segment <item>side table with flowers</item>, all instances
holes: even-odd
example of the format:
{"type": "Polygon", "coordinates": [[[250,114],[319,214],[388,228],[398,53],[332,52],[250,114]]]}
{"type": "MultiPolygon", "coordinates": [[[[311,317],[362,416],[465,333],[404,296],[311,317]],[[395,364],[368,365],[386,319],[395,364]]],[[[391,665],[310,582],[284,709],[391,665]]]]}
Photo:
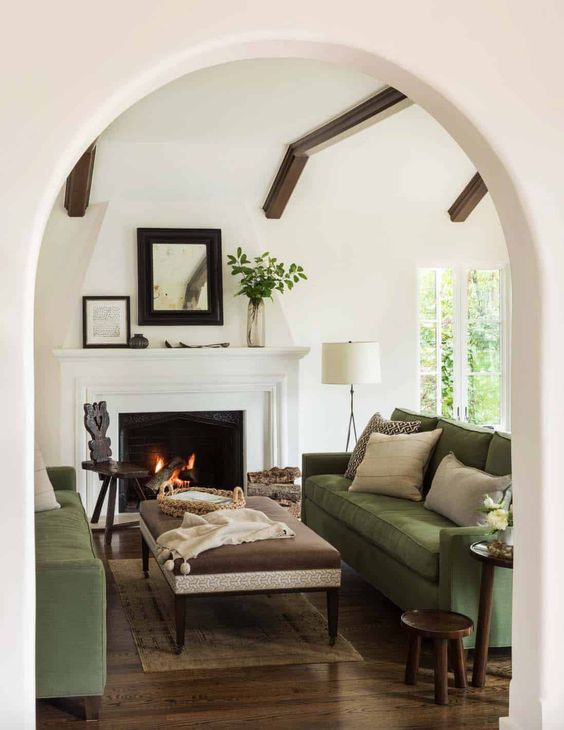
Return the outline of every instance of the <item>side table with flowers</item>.
{"type": "Polygon", "coordinates": [[[514,529],[511,489],[508,489],[501,501],[496,502],[488,495],[485,497],[482,508],[480,510],[485,516],[485,526],[489,527],[494,538],[486,543],[487,548],[491,555],[507,559],[513,559],[514,529]]]}
{"type": "Polygon", "coordinates": [[[513,519],[511,490],[508,488],[503,499],[497,502],[487,495],[480,510],[485,515],[484,526],[491,528],[490,535],[496,536],[494,540],[484,540],[473,543],[470,547],[471,556],[482,563],[479,606],[472,683],[473,687],[484,687],[487,667],[493,600],[495,567],[513,569],[513,519]]]}

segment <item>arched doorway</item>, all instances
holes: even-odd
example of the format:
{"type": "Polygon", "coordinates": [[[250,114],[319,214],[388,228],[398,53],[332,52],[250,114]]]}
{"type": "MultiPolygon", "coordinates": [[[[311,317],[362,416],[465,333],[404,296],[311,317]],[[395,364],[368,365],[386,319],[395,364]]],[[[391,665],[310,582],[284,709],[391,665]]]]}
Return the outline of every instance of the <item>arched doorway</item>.
{"type": "MultiPolygon", "coordinates": [[[[271,40],[252,42],[223,41],[212,48],[203,48],[169,60],[165,65],[137,77],[137,82],[115,90],[95,117],[85,117],[71,142],[64,147],[59,146],[53,154],[55,164],[46,183],[42,180],[41,191],[32,217],[33,227],[29,232],[33,241],[26,271],[25,290],[32,291],[35,263],[43,225],[56,193],[81,150],[116,116],[130,104],[152,90],[180,75],[205,66],[240,58],[285,55],[296,55],[345,64],[368,71],[396,86],[435,116],[447,129],[472,158],[482,173],[494,198],[506,232],[513,269],[515,292],[521,288],[539,301],[539,283],[527,223],[513,184],[506,170],[492,149],[464,115],[438,93],[414,75],[372,54],[338,45],[308,42],[271,40]]],[[[528,322],[526,305],[516,295],[514,355],[514,390],[525,386],[534,393],[539,390],[538,381],[539,344],[528,322]]],[[[531,453],[516,454],[517,497],[521,480],[534,481],[541,477],[540,450],[535,448],[535,435],[531,437],[539,418],[535,411],[529,419],[527,398],[513,405],[517,449],[522,437],[531,453]]],[[[524,591],[524,575],[530,576],[528,591],[540,602],[542,598],[542,572],[527,569],[541,564],[542,554],[534,540],[523,536],[522,551],[527,554],[516,573],[517,592],[524,591]]],[[[525,670],[525,655],[534,663],[538,656],[542,636],[536,635],[526,638],[520,631],[516,643],[516,684],[524,684],[518,673],[525,670]]],[[[540,508],[531,506],[532,497],[526,496],[516,510],[518,520],[520,512],[527,513],[531,533],[540,534],[542,529],[540,508]]],[[[26,595],[30,580],[14,575],[14,584],[26,595]]],[[[24,440],[16,443],[10,459],[24,457],[24,440]]],[[[19,392],[30,389],[29,370],[23,378],[18,377],[19,392]]],[[[533,676],[528,685],[529,697],[538,697],[540,693],[533,676]]],[[[28,336],[17,351],[29,355],[32,340],[28,336]]],[[[31,440],[26,418],[19,432],[31,440]]],[[[541,610],[529,602],[530,615],[538,618],[541,610]]],[[[29,528],[31,522],[28,515],[24,518],[23,509],[17,514],[29,528]]],[[[518,623],[524,620],[516,600],[516,619],[518,623]]],[[[31,312],[28,307],[25,320],[26,327],[31,327],[31,312]]],[[[32,612],[28,601],[24,617],[31,618],[32,612]]],[[[27,655],[31,655],[31,641],[26,647],[27,655]]],[[[14,616],[15,625],[20,625],[19,617],[14,616]]],[[[32,408],[28,398],[26,405],[28,411],[32,408]]]]}

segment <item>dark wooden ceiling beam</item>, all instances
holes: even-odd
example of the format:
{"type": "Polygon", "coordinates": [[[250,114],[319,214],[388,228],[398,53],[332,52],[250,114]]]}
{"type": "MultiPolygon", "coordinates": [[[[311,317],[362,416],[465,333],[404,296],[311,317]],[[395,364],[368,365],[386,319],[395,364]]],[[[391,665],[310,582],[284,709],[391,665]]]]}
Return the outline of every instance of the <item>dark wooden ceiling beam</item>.
{"type": "Polygon", "coordinates": [[[388,87],[373,96],[290,144],[270,189],[263,207],[266,217],[270,219],[276,219],[280,218],[286,206],[312,151],[328,143],[357,128],[408,98],[394,87],[388,87]]]}
{"type": "Polygon", "coordinates": [[[69,217],[83,217],[88,206],[92,181],[94,166],[96,147],[96,141],[91,144],[78,161],[68,177],[66,183],[64,205],[68,213],[69,217]]]}
{"type": "Polygon", "coordinates": [[[264,204],[263,209],[267,218],[274,219],[279,219],[282,215],[290,197],[309,158],[304,154],[296,155],[290,145],[270,189],[264,204]]]}
{"type": "Polygon", "coordinates": [[[488,189],[480,174],[476,173],[449,209],[448,213],[452,222],[464,222],[487,193],[488,189]]]}

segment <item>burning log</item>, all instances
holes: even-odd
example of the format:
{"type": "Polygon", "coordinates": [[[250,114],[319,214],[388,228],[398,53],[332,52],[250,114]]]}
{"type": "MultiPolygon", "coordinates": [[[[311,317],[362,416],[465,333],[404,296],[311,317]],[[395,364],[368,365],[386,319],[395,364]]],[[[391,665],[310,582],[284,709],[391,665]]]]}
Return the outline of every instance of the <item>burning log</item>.
{"type": "Polygon", "coordinates": [[[301,476],[301,472],[299,468],[295,467],[286,467],[284,468],[274,467],[268,470],[255,472],[250,472],[247,474],[248,482],[252,484],[254,483],[267,484],[293,484],[295,480],[301,476]]]}
{"type": "Polygon", "coordinates": [[[185,465],[185,460],[175,456],[167,465],[162,466],[146,484],[146,487],[155,493],[159,492],[161,487],[165,485],[174,475],[175,472],[179,473],[185,465]]]}

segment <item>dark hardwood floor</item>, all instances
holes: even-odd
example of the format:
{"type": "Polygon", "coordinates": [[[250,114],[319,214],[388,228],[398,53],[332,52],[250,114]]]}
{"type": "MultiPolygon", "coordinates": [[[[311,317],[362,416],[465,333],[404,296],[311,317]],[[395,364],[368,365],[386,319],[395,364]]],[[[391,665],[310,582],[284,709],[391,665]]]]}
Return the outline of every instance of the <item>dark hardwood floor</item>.
{"type": "MultiPolygon", "coordinates": [[[[449,680],[449,707],[433,704],[432,658],[428,647],[424,648],[419,683],[415,688],[403,684],[408,639],[400,627],[400,612],[350,569],[344,566],[344,580],[341,594],[340,631],[364,657],[364,661],[337,664],[247,668],[236,670],[197,672],[144,673],[118,596],[108,569],[108,677],[99,723],[81,722],[82,704],[79,700],[42,700],[37,702],[37,726],[46,729],[80,726],[105,730],[149,730],[189,728],[236,730],[240,728],[309,730],[438,729],[497,727],[499,717],[507,714],[509,681],[504,678],[489,675],[484,689],[455,690],[451,676],[449,680]]],[[[95,535],[96,550],[103,560],[119,558],[140,558],[140,540],[137,528],[114,534],[111,548],[103,545],[103,532],[95,535]]],[[[324,594],[309,594],[313,603],[324,611],[324,594]]]]}

